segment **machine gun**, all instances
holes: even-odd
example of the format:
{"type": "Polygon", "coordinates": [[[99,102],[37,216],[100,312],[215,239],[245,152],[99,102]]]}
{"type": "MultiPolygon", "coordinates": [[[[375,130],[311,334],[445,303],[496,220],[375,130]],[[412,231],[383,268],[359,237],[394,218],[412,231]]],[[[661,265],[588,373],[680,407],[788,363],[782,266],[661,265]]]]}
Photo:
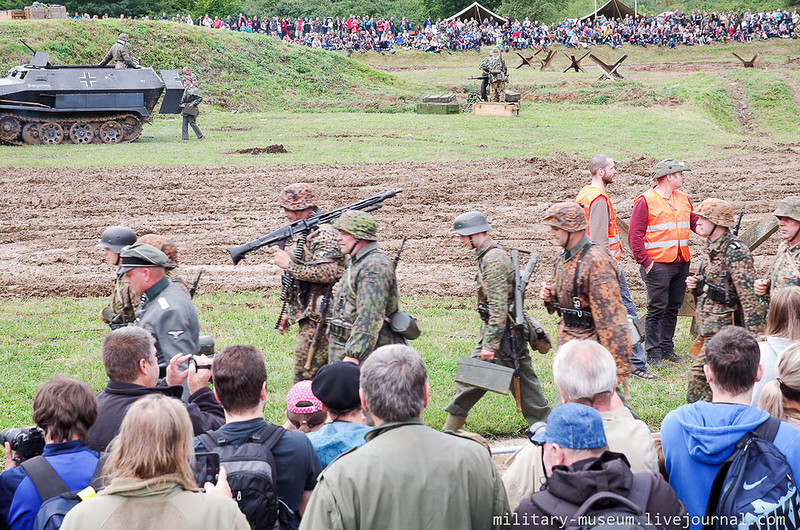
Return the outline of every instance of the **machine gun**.
{"type": "MultiPolygon", "coordinates": [[[[526,329],[528,325],[524,311],[524,293],[540,254],[533,251],[524,271],[520,272],[519,249],[511,249],[510,255],[514,271],[514,319],[509,314],[505,333],[507,333],[510,342],[508,352],[504,348],[503,353],[512,359],[514,364],[514,375],[513,379],[516,399],[517,412],[521,412],[520,385],[520,360],[527,352],[526,329]]],[[[529,333],[537,333],[539,330],[529,329],[529,333]]]]}
{"type": "Polygon", "coordinates": [[[472,76],[472,77],[467,78],[473,80],[481,80],[480,94],[482,101],[488,101],[487,89],[488,87],[488,74],[484,74],[483,76],[477,77],[472,76]]]}
{"type": "MultiPolygon", "coordinates": [[[[295,258],[300,259],[305,240],[309,232],[321,224],[329,223],[338,218],[347,210],[358,210],[369,212],[382,207],[384,201],[402,192],[402,187],[374,195],[368,198],[338,209],[328,212],[318,212],[306,219],[299,219],[257,239],[242,245],[225,248],[230,254],[235,266],[247,253],[265,246],[277,246],[283,250],[287,242],[293,238],[296,234],[300,234],[295,258]]],[[[284,272],[281,279],[282,286],[280,298],[282,308],[275,327],[279,327],[282,319],[286,313],[289,292],[295,285],[295,280],[288,272],[284,272]]]]}
{"type": "Polygon", "coordinates": [[[277,246],[283,250],[286,243],[293,238],[295,234],[307,232],[321,224],[329,223],[341,216],[346,210],[358,210],[369,212],[381,208],[384,201],[402,192],[402,187],[395,190],[383,192],[344,207],[328,212],[318,212],[306,219],[299,219],[257,239],[241,245],[226,247],[235,265],[243,259],[247,253],[265,246],[277,246]]]}

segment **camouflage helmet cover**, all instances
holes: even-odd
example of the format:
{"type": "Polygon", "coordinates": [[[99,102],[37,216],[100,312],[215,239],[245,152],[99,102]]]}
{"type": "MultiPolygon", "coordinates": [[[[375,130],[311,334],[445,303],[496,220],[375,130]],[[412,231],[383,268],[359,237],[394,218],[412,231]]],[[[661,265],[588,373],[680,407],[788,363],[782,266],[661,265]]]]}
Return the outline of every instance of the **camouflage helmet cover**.
{"type": "Polygon", "coordinates": [[[373,216],[365,212],[357,210],[346,210],[341,216],[332,223],[333,227],[339,230],[350,234],[360,240],[377,241],[377,225],[373,216]]]}
{"type": "Polygon", "coordinates": [[[174,268],[178,267],[178,251],[175,243],[166,237],[154,234],[147,234],[140,237],[136,242],[138,244],[144,243],[152,246],[164,253],[168,259],[165,265],[166,268],[174,268]]]}
{"type": "Polygon", "coordinates": [[[673,158],[668,158],[657,163],[655,167],[654,173],[651,177],[651,179],[657,179],[672,174],[684,171],[691,171],[691,168],[683,162],[673,158]]]}
{"type": "Polygon", "coordinates": [[[577,232],[585,230],[587,223],[583,208],[581,205],[575,202],[563,202],[552,205],[548,210],[542,223],[571,232],[577,232]]]}
{"type": "Polygon", "coordinates": [[[781,200],[773,213],[774,216],[779,217],[786,217],[794,220],[800,222],[800,196],[789,196],[781,200]]]}
{"type": "Polygon", "coordinates": [[[115,253],[119,254],[122,248],[125,246],[133,244],[136,240],[136,234],[131,228],[122,226],[113,226],[108,228],[102,233],[100,241],[97,246],[101,248],[105,248],[115,253]]]}
{"type": "Polygon", "coordinates": [[[314,206],[318,201],[318,197],[314,189],[308,183],[295,183],[285,188],[281,191],[279,199],[281,207],[288,210],[295,211],[303,210],[314,206]]]}
{"type": "Polygon", "coordinates": [[[454,219],[454,233],[461,236],[470,236],[479,233],[486,232],[492,229],[483,213],[476,211],[472,211],[461,214],[454,219]]]}
{"type": "Polygon", "coordinates": [[[713,198],[709,198],[702,201],[695,212],[699,216],[707,219],[717,225],[729,228],[733,227],[735,223],[733,208],[732,204],[724,200],[713,198]]]}

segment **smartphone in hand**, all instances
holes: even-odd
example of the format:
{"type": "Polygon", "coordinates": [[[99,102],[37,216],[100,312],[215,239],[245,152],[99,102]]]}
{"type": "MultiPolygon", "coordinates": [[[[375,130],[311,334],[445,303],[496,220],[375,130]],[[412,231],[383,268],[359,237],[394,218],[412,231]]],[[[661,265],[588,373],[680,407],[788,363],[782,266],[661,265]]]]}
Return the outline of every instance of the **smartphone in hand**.
{"type": "Polygon", "coordinates": [[[193,469],[198,486],[202,488],[206,481],[216,485],[218,479],[220,466],[219,455],[211,452],[201,452],[195,454],[195,461],[193,465],[193,469]]]}

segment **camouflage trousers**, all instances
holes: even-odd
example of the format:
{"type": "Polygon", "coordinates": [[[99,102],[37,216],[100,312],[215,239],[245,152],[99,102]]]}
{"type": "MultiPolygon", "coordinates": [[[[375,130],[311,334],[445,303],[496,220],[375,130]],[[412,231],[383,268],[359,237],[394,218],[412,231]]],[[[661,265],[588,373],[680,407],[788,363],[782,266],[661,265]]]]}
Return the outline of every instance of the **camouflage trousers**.
{"type": "Polygon", "coordinates": [[[711,337],[707,337],[698,355],[694,360],[688,375],[687,393],[686,402],[693,403],[701,400],[710,402],[712,399],[712,392],[705,376],[703,368],[706,356],[705,354],[708,341],[711,337]]]}
{"type": "MultiPolygon", "coordinates": [[[[546,421],[550,411],[549,403],[543,392],[538,378],[533,369],[529,355],[520,360],[520,400],[522,413],[529,426],[539,421],[546,421]]],[[[484,395],[487,391],[473,386],[457,383],[456,395],[444,410],[450,414],[466,417],[469,411],[484,395]]],[[[494,362],[500,365],[513,368],[513,360],[503,359],[499,353],[494,362]]],[[[482,341],[479,341],[470,357],[479,359],[482,348],[482,341]]],[[[511,396],[516,397],[513,380],[510,389],[511,396]]]]}
{"type": "Polygon", "coordinates": [[[319,335],[316,342],[316,349],[311,364],[311,370],[306,370],[305,368],[315,331],[317,323],[309,318],[305,318],[298,323],[299,329],[294,354],[293,377],[293,384],[300,381],[313,379],[318,369],[328,363],[328,341],[324,329],[319,335]]]}
{"type": "Polygon", "coordinates": [[[489,85],[489,89],[488,100],[491,102],[498,102],[505,101],[505,97],[506,81],[498,81],[489,85]]]}

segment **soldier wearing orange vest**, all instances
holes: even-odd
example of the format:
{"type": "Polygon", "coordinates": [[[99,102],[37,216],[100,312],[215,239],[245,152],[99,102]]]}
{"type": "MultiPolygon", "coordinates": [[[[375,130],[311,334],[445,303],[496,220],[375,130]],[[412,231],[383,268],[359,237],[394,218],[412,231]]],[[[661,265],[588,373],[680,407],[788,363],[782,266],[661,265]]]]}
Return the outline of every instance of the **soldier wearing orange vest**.
{"type": "Polygon", "coordinates": [[[684,178],[683,172],[691,170],[686,164],[675,159],[664,159],[657,164],[652,178],[657,181],[656,185],[636,198],[631,216],[628,238],[631,250],[640,266],[640,272],[646,286],[648,311],[646,316],[645,335],[645,346],[648,364],[652,367],[663,366],[662,358],[677,363],[685,362],[683,358],[675,354],[673,340],[679,309],[683,302],[686,288],[685,281],[688,275],[690,258],[689,241],[690,230],[694,232],[698,217],[693,213],[691,202],[686,194],[680,191],[684,178]]]}
{"type": "MultiPolygon", "coordinates": [[[[622,254],[622,245],[618,231],[614,209],[611,201],[607,193],[607,185],[612,183],[617,172],[613,159],[606,154],[596,154],[589,160],[589,169],[592,179],[590,184],[582,188],[575,199],[583,207],[587,222],[586,235],[596,243],[601,249],[607,249],[610,255],[616,260],[620,283],[620,293],[627,312],[639,327],[639,320],[636,307],[632,300],[629,288],[623,272],[619,264],[622,254]]],[[[631,359],[634,369],[631,375],[645,379],[653,380],[657,379],[657,375],[647,370],[645,352],[640,343],[636,343],[633,347],[631,354],[631,359]]]]}

